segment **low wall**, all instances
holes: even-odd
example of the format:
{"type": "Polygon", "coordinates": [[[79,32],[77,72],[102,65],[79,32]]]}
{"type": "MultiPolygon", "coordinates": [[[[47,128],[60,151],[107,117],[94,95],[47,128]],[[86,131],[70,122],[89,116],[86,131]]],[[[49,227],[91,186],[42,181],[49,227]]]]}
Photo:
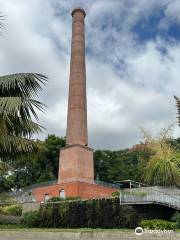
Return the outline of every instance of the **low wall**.
{"type": "Polygon", "coordinates": [[[99,239],[107,240],[105,239],[111,240],[115,239],[124,240],[140,240],[152,240],[156,239],[161,240],[171,239],[172,240],[176,240],[180,238],[180,233],[162,234],[144,234],[140,236],[134,235],[136,234],[132,231],[126,232],[119,232],[121,231],[113,232],[62,232],[43,232],[43,230],[40,232],[26,231],[28,232],[18,231],[9,231],[1,230],[0,233],[0,240],[22,240],[26,239],[31,240],[37,239],[35,240],[60,240],[58,239],[65,240],[81,240],[96,239],[101,240],[99,239]]]}
{"type": "Polygon", "coordinates": [[[40,207],[40,203],[36,202],[31,202],[33,203],[23,203],[22,206],[22,214],[23,214],[30,211],[38,211],[40,207]]]}
{"type": "Polygon", "coordinates": [[[12,216],[4,215],[0,215],[0,223],[7,224],[19,224],[20,222],[21,217],[19,216],[12,216]]]}

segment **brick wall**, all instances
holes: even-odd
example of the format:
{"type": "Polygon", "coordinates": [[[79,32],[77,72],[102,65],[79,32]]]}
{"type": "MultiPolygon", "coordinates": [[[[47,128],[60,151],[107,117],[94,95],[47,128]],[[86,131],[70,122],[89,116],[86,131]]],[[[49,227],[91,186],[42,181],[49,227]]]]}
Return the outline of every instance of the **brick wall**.
{"type": "Polygon", "coordinates": [[[110,197],[113,191],[114,192],[118,190],[114,188],[110,188],[95,184],[84,183],[80,182],[71,182],[73,183],[68,183],[56,184],[49,186],[42,187],[33,189],[32,191],[35,198],[37,202],[43,202],[44,200],[45,194],[47,194],[51,197],[55,196],[59,196],[59,193],[61,189],[65,190],[65,193],[66,197],[74,196],[78,196],[84,199],[101,198],[103,198],[110,197]]]}

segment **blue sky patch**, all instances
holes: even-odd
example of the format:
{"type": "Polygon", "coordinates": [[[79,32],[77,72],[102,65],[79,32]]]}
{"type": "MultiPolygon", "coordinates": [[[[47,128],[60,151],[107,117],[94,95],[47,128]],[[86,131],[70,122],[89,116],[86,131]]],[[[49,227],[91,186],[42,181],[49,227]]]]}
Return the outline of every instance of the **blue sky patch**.
{"type": "Polygon", "coordinates": [[[180,24],[176,23],[167,23],[169,24],[166,29],[165,27],[164,29],[159,27],[160,21],[163,20],[164,16],[164,10],[163,9],[159,10],[153,11],[153,13],[147,17],[144,17],[142,18],[133,26],[132,31],[136,34],[137,38],[140,42],[142,42],[155,39],[158,37],[160,37],[168,40],[168,39],[172,38],[176,40],[180,40],[180,24]]]}

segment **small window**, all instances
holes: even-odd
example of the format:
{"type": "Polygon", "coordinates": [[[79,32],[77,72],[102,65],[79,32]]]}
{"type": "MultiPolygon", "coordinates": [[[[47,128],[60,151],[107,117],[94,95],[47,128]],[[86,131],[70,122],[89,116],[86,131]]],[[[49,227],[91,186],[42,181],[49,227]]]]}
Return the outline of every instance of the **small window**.
{"type": "Polygon", "coordinates": [[[49,194],[45,194],[44,201],[45,202],[47,202],[50,198],[49,194]]]}
{"type": "Polygon", "coordinates": [[[64,199],[65,197],[65,193],[64,189],[61,189],[59,193],[59,197],[64,199]]]}

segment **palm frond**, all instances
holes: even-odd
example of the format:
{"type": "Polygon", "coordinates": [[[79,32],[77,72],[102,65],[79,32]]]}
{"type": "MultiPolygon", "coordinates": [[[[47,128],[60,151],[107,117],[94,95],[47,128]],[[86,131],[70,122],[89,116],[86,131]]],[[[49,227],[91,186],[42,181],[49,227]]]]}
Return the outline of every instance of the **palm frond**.
{"type": "Polygon", "coordinates": [[[4,28],[4,21],[3,23],[4,19],[4,15],[0,12],[0,33],[4,28]]]}
{"type": "Polygon", "coordinates": [[[3,116],[2,118],[0,114],[0,126],[1,124],[0,130],[0,134],[1,136],[9,134],[13,134],[17,136],[25,137],[29,138],[34,134],[40,133],[44,128],[40,125],[38,123],[34,122],[30,119],[28,119],[25,121],[19,117],[19,118],[12,116],[3,114],[3,116]]]}
{"type": "MultiPolygon", "coordinates": [[[[149,160],[149,161],[145,169],[143,176],[144,181],[148,184],[153,185],[159,185],[168,186],[173,185],[178,186],[180,182],[180,157],[177,152],[175,147],[173,147],[169,142],[170,134],[173,125],[171,125],[167,128],[162,130],[159,136],[155,138],[155,137],[146,137],[146,142],[148,142],[147,146],[151,151],[153,154],[149,160]]],[[[144,135],[147,136],[147,134],[144,135]]]]}
{"type": "Polygon", "coordinates": [[[38,121],[38,117],[36,111],[37,110],[44,111],[44,104],[36,100],[35,98],[41,89],[43,84],[47,81],[47,77],[43,75],[39,74],[29,73],[19,73],[0,77],[0,152],[1,158],[8,158],[12,157],[26,153],[27,155],[38,149],[36,142],[30,140],[32,134],[40,132],[43,128],[39,124],[32,121],[32,116],[38,121]]]}
{"type": "Polygon", "coordinates": [[[0,97],[0,112],[6,112],[7,114],[9,113],[12,115],[17,116],[19,117],[20,115],[22,119],[29,119],[31,116],[32,114],[37,120],[38,118],[38,117],[34,108],[36,108],[41,111],[43,111],[45,106],[44,104],[36,100],[30,98],[16,97],[0,97]]]}
{"type": "Polygon", "coordinates": [[[178,97],[174,96],[176,103],[177,113],[177,117],[179,125],[180,127],[180,99],[178,97]]]}
{"type": "Polygon", "coordinates": [[[38,150],[38,145],[34,141],[24,138],[12,135],[7,135],[5,136],[1,136],[0,139],[0,148],[1,158],[4,159],[8,159],[16,157],[18,155],[19,157],[25,154],[28,155],[38,150]]]}
{"type": "Polygon", "coordinates": [[[46,80],[47,82],[47,78],[45,75],[33,73],[19,73],[15,74],[8,75],[2,76],[0,76],[0,96],[3,97],[17,97],[15,96],[26,98],[36,97],[40,90],[42,90],[42,84],[45,84],[46,80]]]}

